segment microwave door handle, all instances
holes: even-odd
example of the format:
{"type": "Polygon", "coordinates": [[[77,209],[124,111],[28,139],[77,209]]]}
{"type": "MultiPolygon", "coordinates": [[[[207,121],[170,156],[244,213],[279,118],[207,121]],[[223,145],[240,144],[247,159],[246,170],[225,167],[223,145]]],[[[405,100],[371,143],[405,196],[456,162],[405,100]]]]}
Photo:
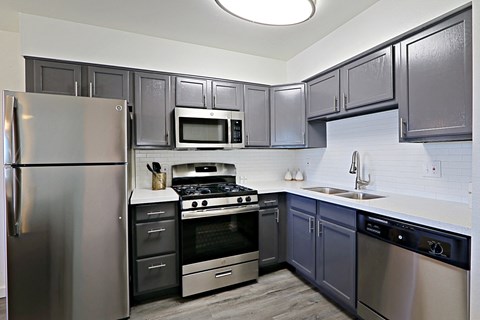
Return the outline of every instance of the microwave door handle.
{"type": "Polygon", "coordinates": [[[230,117],[227,121],[228,125],[227,132],[228,130],[227,135],[227,144],[231,146],[232,142],[231,131],[231,126],[232,120],[230,117]]]}

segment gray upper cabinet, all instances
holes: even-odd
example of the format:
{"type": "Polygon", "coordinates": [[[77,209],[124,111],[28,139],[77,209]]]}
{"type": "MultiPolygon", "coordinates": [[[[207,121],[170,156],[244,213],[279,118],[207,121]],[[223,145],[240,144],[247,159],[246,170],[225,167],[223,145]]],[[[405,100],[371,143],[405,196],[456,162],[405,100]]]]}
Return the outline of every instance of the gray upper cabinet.
{"type": "Polygon", "coordinates": [[[129,71],[125,70],[101,67],[93,67],[89,66],[87,69],[88,95],[92,97],[110,98],[127,100],[127,102],[130,102],[129,91],[129,71]]]}
{"type": "Polygon", "coordinates": [[[209,106],[209,102],[206,97],[211,95],[210,81],[206,79],[194,78],[180,77],[176,77],[176,89],[175,87],[176,94],[176,98],[175,102],[176,106],[190,107],[201,108],[206,108],[209,106]]]}
{"type": "Polygon", "coordinates": [[[335,70],[311,81],[307,83],[307,115],[308,119],[331,114],[340,112],[340,88],[339,83],[340,74],[339,70],[335,70]]]}
{"type": "Polygon", "coordinates": [[[136,72],[134,76],[135,78],[135,123],[136,145],[140,147],[144,146],[155,147],[165,147],[170,145],[170,138],[171,113],[172,107],[170,95],[171,80],[170,76],[152,73],[144,73],[136,72]]]}
{"type": "Polygon", "coordinates": [[[238,111],[243,111],[243,84],[230,82],[212,81],[213,108],[218,109],[238,111]]]}
{"type": "Polygon", "coordinates": [[[245,136],[246,138],[245,147],[268,147],[270,144],[270,112],[269,91],[269,87],[264,86],[244,85],[244,100],[245,122],[245,136]]]}
{"type": "Polygon", "coordinates": [[[233,82],[213,80],[202,78],[176,77],[175,86],[175,105],[183,107],[206,108],[210,108],[226,110],[243,111],[243,84],[233,82]]]}
{"type": "Polygon", "coordinates": [[[471,9],[441,22],[401,42],[400,75],[401,80],[399,102],[399,131],[400,141],[435,141],[466,140],[471,139],[472,127],[472,24],[471,9]]]}
{"type": "Polygon", "coordinates": [[[32,92],[54,94],[73,95],[71,96],[81,95],[81,65],[67,63],[38,60],[26,60],[27,77],[26,90],[28,92],[32,92]]]}
{"type": "Polygon", "coordinates": [[[346,65],[341,68],[341,85],[343,109],[349,110],[366,106],[377,103],[394,99],[394,88],[393,55],[392,53],[393,49],[391,46],[375,52],[346,65]]]}
{"type": "Polygon", "coordinates": [[[305,84],[297,84],[282,86],[272,87],[270,92],[271,98],[271,146],[280,146],[303,147],[305,143],[306,118],[305,113],[306,104],[305,99],[305,84]]]}

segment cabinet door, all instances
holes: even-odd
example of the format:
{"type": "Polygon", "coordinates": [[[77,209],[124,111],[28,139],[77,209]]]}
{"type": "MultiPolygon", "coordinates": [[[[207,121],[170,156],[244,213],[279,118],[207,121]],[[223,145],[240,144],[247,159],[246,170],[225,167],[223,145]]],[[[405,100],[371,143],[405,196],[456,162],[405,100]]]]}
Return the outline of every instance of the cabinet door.
{"type": "Polygon", "coordinates": [[[33,65],[34,75],[33,88],[33,92],[53,94],[72,95],[72,96],[81,95],[81,66],[75,64],[55,62],[34,60],[33,65]]]}
{"type": "Polygon", "coordinates": [[[170,146],[170,115],[171,111],[170,90],[170,77],[165,75],[144,73],[135,73],[135,120],[136,146],[170,146]]]}
{"type": "Polygon", "coordinates": [[[176,106],[193,107],[202,108],[206,108],[209,104],[206,97],[210,94],[209,85],[209,81],[205,79],[200,79],[181,77],[176,77],[176,98],[175,102],[176,106]]]}
{"type": "Polygon", "coordinates": [[[337,113],[340,111],[340,73],[338,69],[322,76],[307,83],[308,88],[307,91],[307,117],[312,118],[330,114],[337,113]]]}
{"type": "Polygon", "coordinates": [[[245,102],[244,106],[245,118],[245,129],[246,141],[245,146],[252,146],[257,147],[262,146],[267,148],[270,144],[270,113],[269,92],[269,88],[265,86],[261,86],[245,85],[245,102]]]}
{"type": "Polygon", "coordinates": [[[471,11],[466,11],[436,25],[401,42],[400,75],[401,80],[399,102],[400,130],[400,140],[406,140],[414,138],[422,138],[426,141],[439,141],[471,139],[472,125],[472,28],[471,11]]]}
{"type": "Polygon", "coordinates": [[[313,279],[315,278],[315,217],[290,208],[289,211],[289,242],[290,240],[289,247],[290,250],[289,255],[290,263],[303,274],[313,279]]]}
{"type": "Polygon", "coordinates": [[[394,99],[393,74],[393,61],[392,48],[391,46],[373,53],[355,61],[341,68],[341,86],[343,105],[345,110],[363,107],[372,104],[394,99]]]}
{"type": "Polygon", "coordinates": [[[277,207],[272,209],[266,209],[260,210],[259,217],[259,265],[264,266],[274,264],[278,262],[278,257],[279,241],[278,237],[279,221],[279,211],[277,207]]]}
{"type": "Polygon", "coordinates": [[[213,108],[218,109],[230,110],[237,111],[243,111],[243,84],[237,83],[228,82],[212,81],[213,107],[213,108]]]}
{"type": "Polygon", "coordinates": [[[317,225],[317,241],[316,264],[316,282],[331,294],[334,300],[354,308],[356,298],[355,294],[356,278],[356,235],[355,231],[322,220],[318,220],[317,225]]]}
{"type": "Polygon", "coordinates": [[[305,88],[304,84],[297,84],[293,85],[285,86],[271,88],[271,142],[272,146],[305,146],[305,129],[306,125],[305,110],[305,88]]]}
{"type": "Polygon", "coordinates": [[[88,77],[88,95],[92,97],[123,99],[129,102],[129,71],[110,68],[96,67],[87,67],[88,77]]]}

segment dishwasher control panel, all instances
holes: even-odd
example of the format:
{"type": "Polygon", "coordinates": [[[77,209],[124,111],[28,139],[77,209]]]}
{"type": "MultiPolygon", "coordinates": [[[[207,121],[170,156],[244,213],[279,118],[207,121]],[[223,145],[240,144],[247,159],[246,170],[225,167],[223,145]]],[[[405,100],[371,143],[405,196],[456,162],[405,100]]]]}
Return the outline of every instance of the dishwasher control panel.
{"type": "Polygon", "coordinates": [[[404,248],[465,269],[470,269],[470,238],[468,237],[424,226],[361,211],[357,212],[357,231],[373,237],[404,248]]]}

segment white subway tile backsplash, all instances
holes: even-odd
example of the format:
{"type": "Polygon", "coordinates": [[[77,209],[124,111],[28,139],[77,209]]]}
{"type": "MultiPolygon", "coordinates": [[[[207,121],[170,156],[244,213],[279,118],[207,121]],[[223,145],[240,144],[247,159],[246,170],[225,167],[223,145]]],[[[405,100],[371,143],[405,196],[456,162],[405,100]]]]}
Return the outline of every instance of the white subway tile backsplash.
{"type": "Polygon", "coordinates": [[[237,168],[237,179],[246,178],[246,181],[269,181],[282,179],[287,169],[294,170],[301,169],[306,180],[317,181],[353,188],[355,176],[348,173],[354,149],[360,152],[362,169],[366,178],[369,173],[372,181],[367,189],[468,203],[468,184],[472,179],[472,142],[427,143],[398,143],[398,109],[379,113],[327,122],[327,148],[295,150],[256,149],[202,151],[142,150],[136,150],[136,186],[142,188],[151,188],[151,175],[146,168],[146,164],[155,161],[160,162],[167,171],[167,184],[171,186],[171,165],[176,164],[194,162],[221,162],[234,163],[237,168]],[[433,160],[441,161],[442,176],[438,178],[424,177],[424,167],[426,163],[433,160]]]}

